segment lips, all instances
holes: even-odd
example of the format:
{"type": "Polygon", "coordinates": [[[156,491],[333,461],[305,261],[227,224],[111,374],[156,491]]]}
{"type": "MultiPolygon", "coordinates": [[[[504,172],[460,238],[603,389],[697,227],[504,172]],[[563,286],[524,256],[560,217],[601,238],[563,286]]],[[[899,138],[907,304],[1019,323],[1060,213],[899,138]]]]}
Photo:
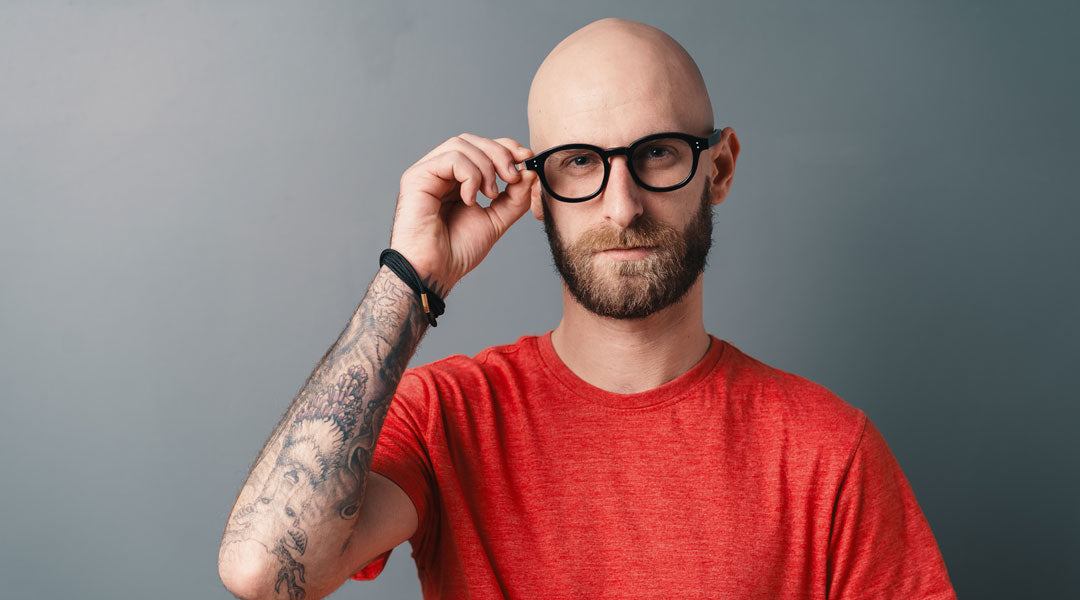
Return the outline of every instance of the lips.
{"type": "Polygon", "coordinates": [[[615,247],[600,251],[597,253],[613,260],[636,260],[645,258],[656,249],[652,246],[633,246],[631,247],[615,247]]]}
{"type": "Polygon", "coordinates": [[[655,246],[615,246],[604,249],[596,251],[599,252],[624,251],[639,250],[651,250],[655,249],[655,246]]]}

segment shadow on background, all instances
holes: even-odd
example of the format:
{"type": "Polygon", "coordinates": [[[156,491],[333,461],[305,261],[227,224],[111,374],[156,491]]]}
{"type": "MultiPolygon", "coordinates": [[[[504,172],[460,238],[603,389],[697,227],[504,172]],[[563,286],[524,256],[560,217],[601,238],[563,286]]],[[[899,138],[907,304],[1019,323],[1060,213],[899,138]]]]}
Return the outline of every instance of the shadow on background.
{"type": "MultiPolygon", "coordinates": [[[[703,68],[720,124],[734,126],[743,145],[732,193],[716,212],[716,240],[706,277],[706,327],[761,360],[822,383],[871,416],[903,466],[937,538],[961,598],[1057,598],[1079,588],[1077,444],[1077,201],[1078,11],[1073,4],[906,3],[893,5],[691,2],[662,7],[650,2],[549,3],[537,8],[474,0],[445,7],[417,3],[296,5],[280,2],[167,5],[7,3],[0,7],[0,331],[1,507],[0,579],[13,597],[230,597],[216,577],[216,551],[225,518],[249,465],[280,415],[353,311],[387,243],[399,173],[438,142],[462,131],[527,140],[525,100],[533,69],[559,39],[592,19],[613,14],[654,23],[683,43],[703,68]]],[[[549,330],[559,321],[559,290],[540,226],[527,215],[449,297],[447,313],[414,360],[420,363],[549,330]]],[[[374,583],[347,583],[337,597],[416,598],[420,589],[405,545],[374,583]]]]}

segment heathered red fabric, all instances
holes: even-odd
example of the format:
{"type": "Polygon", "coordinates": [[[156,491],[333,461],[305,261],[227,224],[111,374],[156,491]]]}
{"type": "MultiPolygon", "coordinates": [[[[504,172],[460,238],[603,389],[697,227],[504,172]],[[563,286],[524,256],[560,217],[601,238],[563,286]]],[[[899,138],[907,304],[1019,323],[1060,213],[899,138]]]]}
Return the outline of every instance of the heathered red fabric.
{"type": "MultiPolygon", "coordinates": [[[[880,433],[863,413],[818,384],[761,363],[714,336],[708,354],[688,372],[658,388],[638,394],[612,394],[582,381],[559,360],[547,333],[483,351],[473,358],[455,356],[407,371],[392,402],[379,438],[371,469],[395,481],[412,499],[419,516],[419,527],[410,542],[425,599],[672,598],[955,599],[937,543],[907,481],[880,433]]],[[[383,570],[389,550],[352,577],[371,580],[383,570]]]]}

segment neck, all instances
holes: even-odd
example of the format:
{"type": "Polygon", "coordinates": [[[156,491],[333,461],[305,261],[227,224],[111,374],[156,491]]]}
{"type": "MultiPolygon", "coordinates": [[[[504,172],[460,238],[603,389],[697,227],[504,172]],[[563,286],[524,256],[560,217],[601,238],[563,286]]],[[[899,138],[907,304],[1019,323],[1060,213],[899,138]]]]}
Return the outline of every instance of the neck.
{"type": "Polygon", "coordinates": [[[569,369],[586,382],[607,391],[618,393],[636,393],[656,388],[686,372],[701,360],[709,348],[710,338],[702,324],[702,281],[700,277],[680,301],[645,318],[621,320],[598,316],[588,311],[572,297],[564,285],[563,294],[564,316],[552,335],[552,343],[556,352],[569,369]]]}

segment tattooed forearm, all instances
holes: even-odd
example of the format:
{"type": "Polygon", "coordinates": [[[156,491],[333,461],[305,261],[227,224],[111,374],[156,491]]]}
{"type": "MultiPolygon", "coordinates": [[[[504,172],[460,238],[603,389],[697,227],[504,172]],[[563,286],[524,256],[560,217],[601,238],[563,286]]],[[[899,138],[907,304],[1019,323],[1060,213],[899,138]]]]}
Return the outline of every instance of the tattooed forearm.
{"type": "MultiPolygon", "coordinates": [[[[396,340],[384,339],[386,346],[385,358],[379,370],[379,374],[383,381],[396,381],[404,370],[414,351],[415,347],[405,342],[413,337],[412,331],[404,331],[405,335],[399,336],[396,340]]],[[[423,281],[424,286],[441,296],[445,296],[446,290],[442,288],[436,283],[425,277],[423,281]]],[[[380,318],[373,309],[371,314],[364,315],[374,325],[380,318]]],[[[426,319],[421,319],[420,322],[425,329],[427,325],[426,319]]],[[[411,328],[414,323],[407,323],[406,327],[411,328]]]]}
{"type": "Polygon", "coordinates": [[[260,453],[235,504],[224,533],[219,560],[224,564],[228,553],[231,560],[256,560],[260,554],[278,564],[273,590],[282,598],[301,599],[308,593],[305,587],[324,565],[344,549],[360,507],[377,438],[394,391],[427,325],[411,290],[385,267],[381,269],[345,330],[321,360],[260,453]],[[246,553],[233,549],[245,547],[246,553]]]}

